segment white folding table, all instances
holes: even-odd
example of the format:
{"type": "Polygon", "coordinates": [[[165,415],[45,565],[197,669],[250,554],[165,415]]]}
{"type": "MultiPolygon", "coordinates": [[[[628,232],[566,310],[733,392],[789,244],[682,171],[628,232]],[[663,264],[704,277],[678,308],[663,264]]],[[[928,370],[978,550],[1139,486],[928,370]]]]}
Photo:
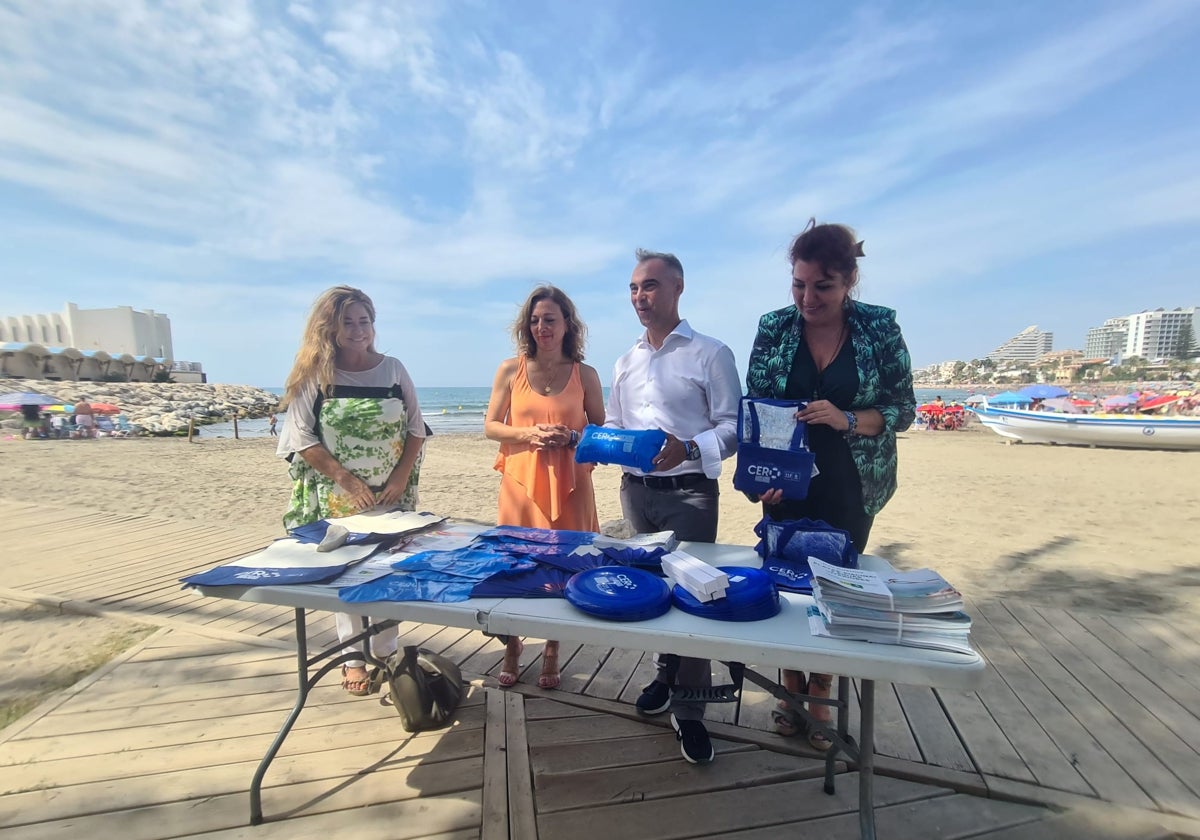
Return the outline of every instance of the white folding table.
{"type": "MultiPolygon", "coordinates": [[[[815,637],[809,631],[806,612],[813,599],[804,595],[782,592],[783,608],[774,618],[752,622],[724,622],[697,617],[675,609],[656,619],[638,622],[613,622],[586,615],[558,598],[479,598],[456,603],[410,602],[345,603],[331,589],[309,585],[248,587],[206,586],[196,587],[205,596],[294,607],[295,613],[299,694],[295,705],[257,769],[250,786],[251,824],[262,823],[261,786],[265,773],[305,705],[309,691],[327,673],[350,658],[340,642],[310,656],[307,650],[306,610],[334,611],[369,616],[379,623],[366,627],[360,639],[366,649],[366,638],[393,623],[411,621],[477,630],[497,636],[524,635],[635,650],[652,650],[723,661],[738,680],[742,676],[789,703],[812,723],[802,706],[807,697],[789,694],[778,684],[743,666],[757,665],[839,675],[837,699],[828,702],[837,708],[836,729],[828,733],[835,746],[826,755],[826,792],[832,793],[834,764],[839,754],[856,764],[860,774],[859,804],[861,836],[874,840],[873,789],[874,682],[878,681],[965,690],[978,686],[986,664],[977,653],[965,654],[815,637]],[[857,743],[848,734],[847,698],[850,678],[861,679],[860,731],[857,743]]],[[[682,549],[714,565],[758,567],[761,561],[750,547],[683,542],[682,549]]],[[[886,562],[867,556],[860,558],[862,568],[887,568],[886,562]]]]}

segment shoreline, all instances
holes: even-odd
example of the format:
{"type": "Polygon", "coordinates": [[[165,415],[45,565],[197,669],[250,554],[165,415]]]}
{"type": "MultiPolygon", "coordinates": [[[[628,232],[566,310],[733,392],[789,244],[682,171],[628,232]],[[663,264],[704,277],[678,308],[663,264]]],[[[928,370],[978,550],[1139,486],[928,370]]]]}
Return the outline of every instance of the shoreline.
{"type": "MultiPolygon", "coordinates": [[[[1200,569],[1193,559],[1200,531],[1200,455],[1186,452],[1008,444],[981,426],[962,431],[909,431],[900,436],[900,488],[875,521],[868,550],[903,568],[933,567],[970,597],[1008,597],[1032,604],[1159,614],[1200,609],[1200,569]]],[[[241,525],[283,532],[280,520],[291,490],[284,461],[275,457],[272,438],[197,438],[195,442],[166,437],[69,441],[0,441],[0,459],[10,480],[0,486],[0,497],[69,512],[73,508],[241,525]]],[[[429,439],[422,471],[419,508],[445,516],[495,522],[499,475],[492,468],[499,447],[480,433],[446,433],[429,439]]],[[[761,509],[731,487],[732,461],[722,474],[718,541],[753,546],[761,509]]],[[[619,468],[601,465],[592,473],[600,522],[620,518],[619,468]]]]}

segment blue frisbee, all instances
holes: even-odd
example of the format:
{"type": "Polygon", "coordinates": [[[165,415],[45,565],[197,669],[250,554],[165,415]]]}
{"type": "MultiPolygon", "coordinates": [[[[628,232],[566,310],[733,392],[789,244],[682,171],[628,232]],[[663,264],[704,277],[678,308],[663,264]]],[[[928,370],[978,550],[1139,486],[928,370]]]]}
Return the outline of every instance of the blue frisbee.
{"type": "Polygon", "coordinates": [[[568,581],[564,591],[565,598],[578,609],[590,615],[614,621],[638,621],[651,619],[662,615],[670,609],[672,602],[670,589],[666,581],[643,569],[621,566],[603,566],[575,573],[568,581]]]}
{"type": "Polygon", "coordinates": [[[779,613],[781,606],[778,590],[768,574],[759,569],[727,566],[718,568],[729,576],[729,583],[725,597],[702,603],[680,586],[675,586],[672,593],[673,606],[691,614],[715,620],[730,621],[755,621],[770,618],[779,613]]]}

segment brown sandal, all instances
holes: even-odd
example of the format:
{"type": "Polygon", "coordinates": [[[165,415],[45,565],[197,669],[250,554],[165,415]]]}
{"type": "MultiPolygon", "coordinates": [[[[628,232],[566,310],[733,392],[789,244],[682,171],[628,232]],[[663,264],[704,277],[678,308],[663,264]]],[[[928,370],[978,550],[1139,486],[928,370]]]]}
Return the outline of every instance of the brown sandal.
{"type": "MultiPolygon", "coordinates": [[[[823,698],[829,698],[832,685],[832,675],[812,673],[809,677],[806,693],[814,697],[823,698]]],[[[808,739],[811,746],[819,751],[824,752],[832,748],[834,742],[823,732],[809,726],[808,739]]],[[[816,720],[822,723],[832,723],[832,707],[824,704],[809,703],[808,712],[816,720]]]]}
{"type": "Polygon", "coordinates": [[[500,686],[505,687],[510,687],[518,681],[520,670],[520,658],[524,649],[523,641],[518,637],[512,636],[507,644],[503,663],[497,679],[500,686]]]}
{"type": "Polygon", "coordinates": [[[541,671],[537,683],[540,688],[548,690],[556,689],[560,684],[560,676],[558,664],[558,641],[548,640],[543,651],[541,671]]]}
{"type": "Polygon", "coordinates": [[[353,696],[367,696],[370,692],[371,678],[365,666],[354,666],[342,665],[341,670],[343,679],[341,686],[346,692],[353,696]],[[354,678],[349,677],[351,671],[361,672],[362,676],[354,678]]]}

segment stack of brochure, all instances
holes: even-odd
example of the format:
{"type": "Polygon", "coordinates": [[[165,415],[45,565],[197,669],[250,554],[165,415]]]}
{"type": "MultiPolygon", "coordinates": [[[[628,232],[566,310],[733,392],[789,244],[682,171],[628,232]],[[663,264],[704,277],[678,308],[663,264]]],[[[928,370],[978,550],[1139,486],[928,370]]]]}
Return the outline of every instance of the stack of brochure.
{"type": "Polygon", "coordinates": [[[936,572],[926,569],[906,572],[894,571],[882,572],[838,567],[809,557],[813,575],[812,587],[815,605],[809,609],[810,630],[814,635],[967,653],[973,652],[969,640],[971,618],[961,610],[963,603],[961,594],[936,572]]]}

